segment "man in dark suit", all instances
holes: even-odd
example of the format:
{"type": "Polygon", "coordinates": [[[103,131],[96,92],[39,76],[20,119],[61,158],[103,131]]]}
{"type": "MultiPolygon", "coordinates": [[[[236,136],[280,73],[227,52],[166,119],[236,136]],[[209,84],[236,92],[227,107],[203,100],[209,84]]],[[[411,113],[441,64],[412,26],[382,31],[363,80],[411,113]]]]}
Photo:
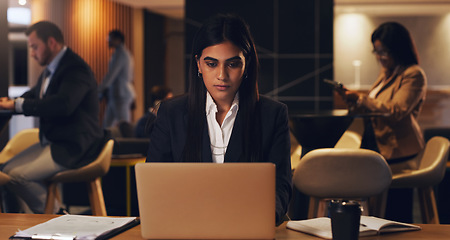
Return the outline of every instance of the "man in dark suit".
{"type": "MultiPolygon", "coordinates": [[[[14,110],[27,116],[34,116],[39,117],[40,143],[33,145],[7,162],[1,170],[10,175],[12,179],[6,189],[7,195],[21,198],[34,213],[44,213],[46,197],[46,188],[44,180],[61,171],[81,167],[93,161],[99,153],[104,143],[104,134],[99,125],[99,106],[97,94],[97,85],[91,69],[81,58],[65,45],[61,30],[54,23],[43,21],[30,26],[26,31],[31,55],[41,66],[46,67],[35,86],[15,100],[4,98],[0,99],[0,108],[14,110]]],[[[6,200],[7,211],[15,212],[19,210],[9,196],[6,200]]]]}

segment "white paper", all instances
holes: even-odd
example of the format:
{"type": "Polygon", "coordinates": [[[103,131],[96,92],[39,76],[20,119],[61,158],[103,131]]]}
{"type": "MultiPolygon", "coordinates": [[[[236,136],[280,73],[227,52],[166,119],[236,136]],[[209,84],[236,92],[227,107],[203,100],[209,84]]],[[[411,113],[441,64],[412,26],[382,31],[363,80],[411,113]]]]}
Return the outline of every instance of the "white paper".
{"type": "Polygon", "coordinates": [[[64,215],[32,227],[22,231],[17,232],[14,236],[21,237],[31,237],[34,235],[60,235],[62,240],[65,237],[76,237],[77,240],[92,240],[101,235],[114,229],[119,228],[136,219],[135,217],[101,217],[78,215],[64,215]]]}

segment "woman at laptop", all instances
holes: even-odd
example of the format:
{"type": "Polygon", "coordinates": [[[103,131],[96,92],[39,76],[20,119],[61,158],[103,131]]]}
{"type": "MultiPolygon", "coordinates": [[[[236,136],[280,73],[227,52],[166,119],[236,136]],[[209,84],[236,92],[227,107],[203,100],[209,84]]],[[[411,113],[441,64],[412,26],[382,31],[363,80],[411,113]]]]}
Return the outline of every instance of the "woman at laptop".
{"type": "Polygon", "coordinates": [[[150,141],[147,162],[213,162],[217,163],[236,162],[273,162],[276,166],[276,224],[281,223],[286,213],[292,190],[290,156],[290,141],[287,109],[285,105],[258,94],[258,59],[253,39],[245,22],[237,16],[227,15],[218,15],[207,20],[197,33],[194,39],[191,59],[188,94],[165,101],[160,106],[155,124],[150,136],[150,141]]]}

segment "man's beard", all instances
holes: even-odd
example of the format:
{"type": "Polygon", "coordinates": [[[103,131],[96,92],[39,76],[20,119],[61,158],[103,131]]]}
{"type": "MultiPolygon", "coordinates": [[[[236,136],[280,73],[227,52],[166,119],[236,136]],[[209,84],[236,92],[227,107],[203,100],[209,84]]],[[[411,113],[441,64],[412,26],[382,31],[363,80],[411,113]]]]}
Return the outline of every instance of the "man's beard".
{"type": "Polygon", "coordinates": [[[43,53],[41,61],[38,61],[41,66],[45,66],[49,64],[50,62],[51,53],[49,47],[46,46],[45,51],[43,53]]]}

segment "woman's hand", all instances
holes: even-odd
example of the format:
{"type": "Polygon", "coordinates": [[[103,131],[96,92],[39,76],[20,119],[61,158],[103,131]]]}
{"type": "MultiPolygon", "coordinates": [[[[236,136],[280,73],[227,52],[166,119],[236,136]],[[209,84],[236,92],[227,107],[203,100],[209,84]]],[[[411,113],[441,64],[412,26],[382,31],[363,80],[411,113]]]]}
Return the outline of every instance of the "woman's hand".
{"type": "Polygon", "coordinates": [[[359,95],[360,93],[356,91],[350,90],[346,89],[348,88],[342,87],[344,88],[337,88],[335,89],[337,92],[347,104],[354,104],[358,101],[359,95]]]}
{"type": "Polygon", "coordinates": [[[358,100],[360,97],[360,93],[356,91],[350,90],[344,87],[345,88],[340,88],[336,89],[337,93],[340,95],[347,105],[349,110],[352,111],[354,111],[358,104],[358,100]]]}
{"type": "Polygon", "coordinates": [[[350,90],[348,90],[345,92],[345,96],[344,99],[347,103],[348,104],[352,104],[352,105],[356,104],[359,98],[360,94],[359,92],[350,90]]]}

